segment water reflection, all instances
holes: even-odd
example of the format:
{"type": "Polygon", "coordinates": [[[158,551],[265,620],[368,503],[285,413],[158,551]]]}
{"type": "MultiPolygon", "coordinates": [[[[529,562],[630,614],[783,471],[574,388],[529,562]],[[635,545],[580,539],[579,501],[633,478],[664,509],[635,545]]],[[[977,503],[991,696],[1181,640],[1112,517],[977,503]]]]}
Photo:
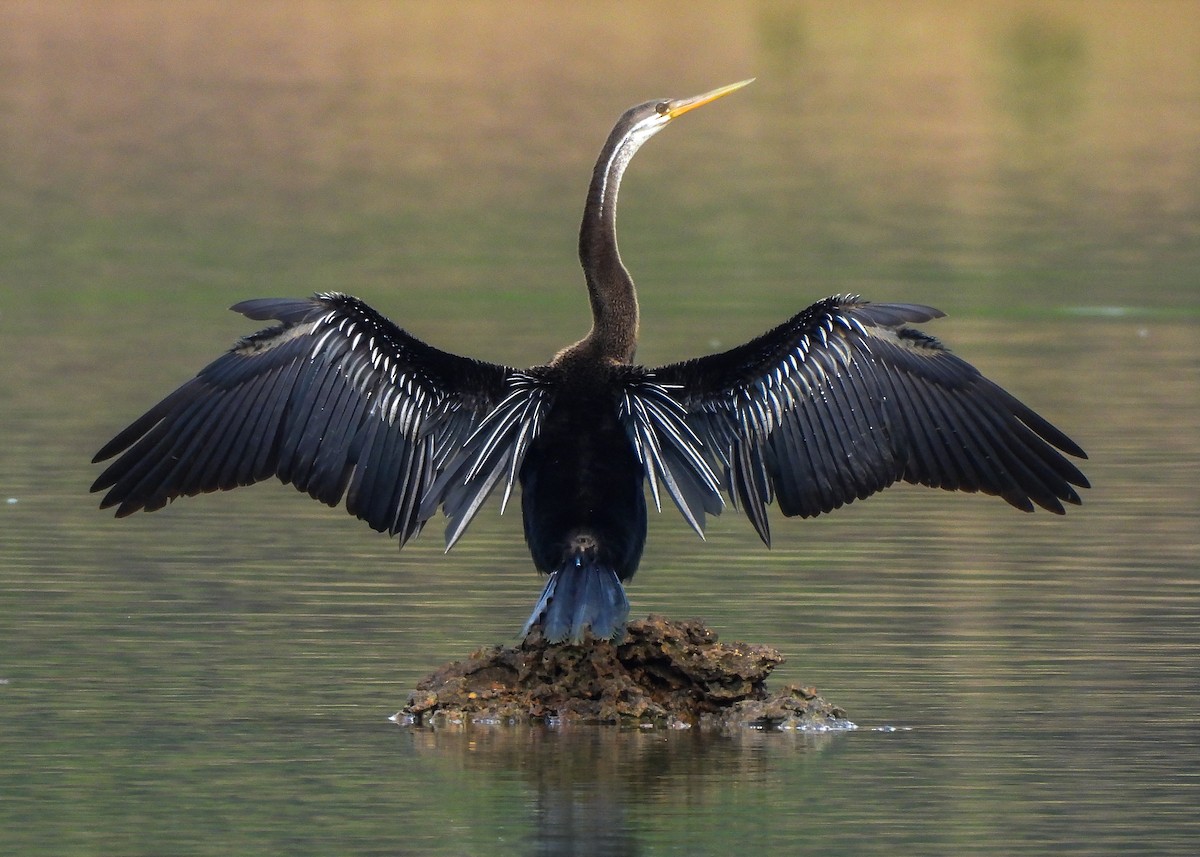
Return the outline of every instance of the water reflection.
{"type": "Polygon", "coordinates": [[[774,767],[830,747],[839,737],[838,733],[765,733],[751,730],[733,735],[683,731],[586,727],[563,728],[533,727],[490,728],[469,726],[432,729],[403,727],[417,756],[430,757],[439,769],[458,770],[504,789],[520,788],[528,795],[526,806],[531,826],[526,853],[558,857],[587,855],[619,857],[646,853],[646,820],[687,807],[690,813],[721,813],[730,799],[730,787],[749,792],[767,789],[774,767]]]}

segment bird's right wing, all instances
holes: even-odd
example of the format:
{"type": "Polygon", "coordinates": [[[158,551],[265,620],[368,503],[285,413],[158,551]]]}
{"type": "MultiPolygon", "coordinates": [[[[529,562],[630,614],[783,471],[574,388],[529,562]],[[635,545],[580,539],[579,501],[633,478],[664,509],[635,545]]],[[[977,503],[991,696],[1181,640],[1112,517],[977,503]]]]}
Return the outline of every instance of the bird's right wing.
{"type": "Polygon", "coordinates": [[[649,376],[678,402],[714,469],[724,470],[724,492],[745,511],[765,543],[770,541],[765,507],[774,500],[784,515],[815,516],[879,491],[899,480],[947,489],[996,494],[1020,509],[1032,511],[1034,504],[1060,514],[1064,503],[1080,503],[1073,486],[1087,487],[1086,477],[1058,451],[1085,458],[1083,450],[1050,423],[928,335],[904,325],[942,316],[936,308],[907,304],[878,304],[840,295],[816,303],[773,330],[729,351],[654,369],[649,376]]]}
{"type": "MultiPolygon", "coordinates": [[[[121,454],[95,481],[92,491],[107,490],[101,508],[117,506],[117,517],[160,508],[177,497],[233,488],[275,476],[333,507],[345,497],[347,510],[376,529],[398,536],[402,544],[418,532],[443,497],[428,495],[439,473],[453,466],[469,437],[508,393],[512,369],[443,352],[409,335],[358,299],[340,294],[322,294],[306,300],[269,299],[245,301],[232,308],[255,320],[277,319],[281,324],[245,338],[112,439],[95,457],[96,462],[121,454]]],[[[493,469],[506,465],[502,455],[489,461],[493,469]]],[[[442,484],[443,495],[455,486],[442,484]]]]}

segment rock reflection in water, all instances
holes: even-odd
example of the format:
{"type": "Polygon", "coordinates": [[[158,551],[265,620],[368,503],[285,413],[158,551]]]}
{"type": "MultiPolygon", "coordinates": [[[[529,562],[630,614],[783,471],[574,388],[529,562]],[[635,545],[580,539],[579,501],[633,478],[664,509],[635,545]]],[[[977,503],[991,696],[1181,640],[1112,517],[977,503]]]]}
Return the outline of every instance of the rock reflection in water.
{"type": "Polygon", "coordinates": [[[405,730],[418,757],[436,758],[436,766],[458,776],[468,773],[495,780],[500,787],[513,780],[529,791],[531,854],[563,857],[590,855],[636,855],[647,850],[646,830],[662,826],[654,820],[684,804],[695,811],[718,810],[732,782],[751,787],[769,782],[774,767],[798,753],[821,752],[844,734],[759,731],[724,734],[692,730],[630,729],[586,725],[493,727],[464,724],[435,729],[413,728],[405,730]]]}

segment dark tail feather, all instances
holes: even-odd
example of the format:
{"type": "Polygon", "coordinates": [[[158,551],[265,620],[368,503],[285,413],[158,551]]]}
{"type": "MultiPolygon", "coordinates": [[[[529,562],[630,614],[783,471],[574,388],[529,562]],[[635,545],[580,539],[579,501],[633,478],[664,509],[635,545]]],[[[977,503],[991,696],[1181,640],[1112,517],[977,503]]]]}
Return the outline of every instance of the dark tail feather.
{"type": "Polygon", "coordinates": [[[522,632],[524,638],[534,627],[540,627],[543,637],[550,642],[560,642],[568,638],[573,642],[582,642],[584,630],[590,627],[593,637],[610,640],[623,634],[630,607],[622,585],[614,570],[580,554],[568,559],[558,570],[551,574],[540,598],[522,632]]]}

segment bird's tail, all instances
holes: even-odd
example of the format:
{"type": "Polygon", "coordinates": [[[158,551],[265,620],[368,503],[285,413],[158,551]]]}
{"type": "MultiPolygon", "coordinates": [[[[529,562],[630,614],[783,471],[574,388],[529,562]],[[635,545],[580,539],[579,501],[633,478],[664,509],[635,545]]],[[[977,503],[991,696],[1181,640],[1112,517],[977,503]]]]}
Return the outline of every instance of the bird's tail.
{"type": "Polygon", "coordinates": [[[630,608],[621,582],[613,569],[596,561],[589,553],[579,552],[565,561],[549,578],[541,596],[522,632],[523,639],[534,627],[540,627],[542,635],[548,642],[560,642],[569,638],[573,642],[582,642],[584,630],[590,628],[593,636],[600,639],[612,639],[623,635],[630,608]]]}

